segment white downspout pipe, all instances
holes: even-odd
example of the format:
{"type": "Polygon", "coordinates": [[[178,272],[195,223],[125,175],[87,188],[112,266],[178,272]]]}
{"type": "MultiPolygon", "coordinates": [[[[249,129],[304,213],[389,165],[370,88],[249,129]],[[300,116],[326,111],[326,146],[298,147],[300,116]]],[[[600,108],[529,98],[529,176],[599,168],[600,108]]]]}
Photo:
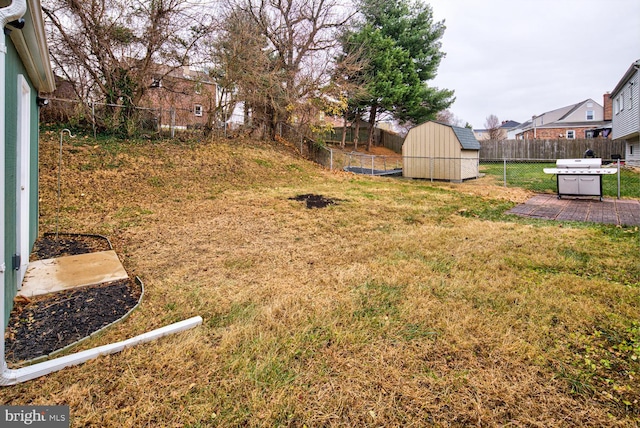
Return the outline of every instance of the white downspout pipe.
{"type": "Polygon", "coordinates": [[[0,337],[0,370],[3,374],[6,368],[5,355],[4,335],[5,311],[5,274],[7,268],[5,262],[5,206],[6,184],[5,179],[6,115],[6,57],[7,53],[6,36],[3,30],[7,24],[22,17],[27,12],[27,7],[26,0],[13,0],[10,5],[4,8],[0,9],[0,167],[2,171],[0,174],[0,321],[2,324],[2,337],[0,337]]]}
{"type": "Polygon", "coordinates": [[[4,329],[5,309],[5,273],[6,269],[5,260],[5,201],[6,185],[4,175],[5,163],[6,109],[5,104],[6,96],[6,59],[7,49],[4,29],[7,24],[22,17],[27,12],[27,5],[26,0],[13,0],[10,6],[0,9],[0,152],[0,167],[2,171],[0,175],[0,321],[2,325],[2,336],[0,336],[0,386],[14,385],[23,382],[72,366],[80,364],[97,357],[119,352],[129,347],[154,340],[167,335],[185,331],[201,324],[203,319],[198,316],[151,331],[120,342],[106,345],[18,369],[8,369],[5,358],[4,329]]]}
{"type": "Polygon", "coordinates": [[[112,354],[133,346],[155,340],[168,335],[188,330],[203,323],[201,316],[196,316],[134,337],[120,342],[109,344],[83,351],[77,353],[17,369],[8,369],[3,366],[2,376],[0,376],[0,386],[6,386],[13,385],[40,377],[62,369],[68,367],[80,364],[103,355],[112,354]]]}

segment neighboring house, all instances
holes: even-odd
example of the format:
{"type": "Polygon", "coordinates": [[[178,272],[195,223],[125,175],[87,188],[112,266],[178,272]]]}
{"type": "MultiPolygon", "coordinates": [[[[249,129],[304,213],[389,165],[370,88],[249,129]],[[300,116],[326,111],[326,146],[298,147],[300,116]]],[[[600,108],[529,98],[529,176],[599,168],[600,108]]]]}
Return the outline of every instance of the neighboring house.
{"type": "MultiPolygon", "coordinates": [[[[501,123],[499,130],[499,134],[498,139],[501,140],[509,139],[509,133],[520,125],[520,123],[512,120],[506,120],[501,123]]],[[[474,129],[473,132],[477,140],[487,140],[491,139],[490,133],[490,129],[474,129]]]]}
{"type": "Polygon", "coordinates": [[[640,87],[640,60],[636,60],[629,68],[611,93],[611,98],[613,102],[613,112],[612,127],[613,139],[621,139],[626,140],[626,154],[625,159],[627,164],[636,166],[640,166],[640,99],[639,95],[640,87]]]}
{"type": "Polygon", "coordinates": [[[45,93],[41,96],[51,99],[49,105],[41,111],[41,121],[44,123],[69,123],[72,117],[76,116],[78,112],[80,102],[77,96],[72,82],[55,74],[55,91],[52,93],[45,93]]]}
{"type": "Polygon", "coordinates": [[[0,161],[3,169],[0,181],[1,200],[0,215],[0,228],[2,239],[0,247],[0,291],[3,303],[0,309],[4,332],[15,296],[22,282],[29,260],[29,255],[38,234],[38,173],[39,105],[44,101],[38,97],[40,92],[53,92],[55,88],[54,77],[51,69],[41,9],[40,0],[13,0],[9,6],[0,9],[0,20],[5,31],[0,35],[0,139],[0,161]],[[16,22],[20,18],[25,20],[16,22]]]}
{"type": "Polygon", "coordinates": [[[421,178],[443,180],[458,182],[479,176],[479,158],[480,144],[475,137],[471,129],[454,126],[433,121],[429,121],[410,129],[402,145],[403,167],[403,176],[410,178],[421,178]]]}
{"type": "Polygon", "coordinates": [[[161,110],[160,122],[163,127],[174,126],[182,128],[200,128],[207,124],[209,119],[209,113],[215,110],[217,99],[217,85],[207,73],[200,71],[193,70],[187,65],[175,68],[162,65],[157,65],[155,69],[147,91],[139,106],[161,110]]]}
{"type": "Polygon", "coordinates": [[[578,103],[532,116],[532,120],[527,121],[514,129],[511,133],[515,139],[567,139],[606,138],[610,136],[611,122],[610,112],[611,108],[611,100],[609,94],[603,95],[604,107],[591,99],[584,100],[578,103]]]}

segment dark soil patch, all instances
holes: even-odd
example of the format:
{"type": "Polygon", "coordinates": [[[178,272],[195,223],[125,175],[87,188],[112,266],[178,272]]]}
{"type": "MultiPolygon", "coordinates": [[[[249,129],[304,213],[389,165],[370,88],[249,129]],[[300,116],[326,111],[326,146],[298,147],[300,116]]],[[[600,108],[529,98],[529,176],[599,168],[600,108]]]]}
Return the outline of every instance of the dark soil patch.
{"type": "Polygon", "coordinates": [[[306,207],[310,209],[313,208],[324,208],[330,205],[334,205],[338,204],[339,200],[326,198],[322,195],[308,194],[300,195],[288,199],[292,200],[301,201],[306,202],[306,207]]]}
{"type": "MultiPolygon", "coordinates": [[[[5,334],[5,357],[7,362],[16,363],[42,357],[76,342],[120,319],[125,315],[139,302],[143,287],[131,278],[103,284],[58,292],[29,299],[16,297],[5,334]]],[[[74,255],[113,249],[107,238],[95,235],[47,234],[36,242],[30,260],[36,260],[74,255]]]]}
{"type": "Polygon", "coordinates": [[[58,257],[82,254],[101,251],[107,251],[112,249],[110,243],[106,238],[95,235],[87,235],[59,234],[47,233],[41,239],[37,240],[30,258],[31,261],[58,257]]]}
{"type": "Polygon", "coordinates": [[[55,293],[55,296],[45,296],[27,303],[18,301],[12,311],[5,336],[6,360],[10,362],[29,360],[46,355],[80,340],[121,318],[138,303],[142,287],[130,280],[121,280],[102,285],[55,293]]]}

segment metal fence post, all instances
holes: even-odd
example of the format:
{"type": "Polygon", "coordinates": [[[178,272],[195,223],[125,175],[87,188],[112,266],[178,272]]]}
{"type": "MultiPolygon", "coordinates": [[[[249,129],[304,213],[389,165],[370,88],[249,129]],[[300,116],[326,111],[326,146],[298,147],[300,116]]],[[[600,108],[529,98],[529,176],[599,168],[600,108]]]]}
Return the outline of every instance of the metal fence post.
{"type": "Polygon", "coordinates": [[[433,182],[434,180],[434,176],[433,178],[434,172],[434,158],[429,158],[430,164],[430,181],[433,182]]]}
{"type": "Polygon", "coordinates": [[[333,151],[330,147],[329,149],[330,155],[330,170],[333,170],[333,151]]]}
{"type": "Polygon", "coordinates": [[[371,175],[374,175],[374,159],[375,159],[373,155],[371,157],[371,175]]]}
{"type": "Polygon", "coordinates": [[[93,102],[91,103],[92,109],[92,123],[93,127],[94,139],[98,138],[97,137],[96,128],[95,107],[95,103],[93,102]]]}
{"type": "Polygon", "coordinates": [[[618,159],[617,162],[617,199],[620,199],[621,186],[620,167],[620,159],[618,159]]]}
{"type": "Polygon", "coordinates": [[[503,160],[504,164],[503,169],[503,186],[506,187],[507,187],[507,169],[506,171],[507,165],[507,161],[505,157],[503,160]]]}
{"type": "Polygon", "coordinates": [[[173,139],[175,136],[175,110],[172,106],[170,109],[170,137],[173,139]]]}

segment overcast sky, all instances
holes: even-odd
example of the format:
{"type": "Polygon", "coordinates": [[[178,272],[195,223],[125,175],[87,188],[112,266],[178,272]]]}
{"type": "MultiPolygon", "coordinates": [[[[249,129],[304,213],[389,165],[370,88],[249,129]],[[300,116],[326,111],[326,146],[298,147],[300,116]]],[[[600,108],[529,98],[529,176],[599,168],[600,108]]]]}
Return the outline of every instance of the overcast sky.
{"type": "Polygon", "coordinates": [[[456,101],[449,110],[463,123],[468,122],[476,129],[485,127],[486,117],[493,113],[501,120],[527,121],[533,115],[577,103],[590,98],[602,105],[604,93],[612,91],[632,63],[640,58],[640,0],[423,0],[432,5],[435,21],[445,20],[446,29],[442,42],[446,55],[439,68],[437,78],[429,83],[433,86],[455,90],[456,101]]]}

